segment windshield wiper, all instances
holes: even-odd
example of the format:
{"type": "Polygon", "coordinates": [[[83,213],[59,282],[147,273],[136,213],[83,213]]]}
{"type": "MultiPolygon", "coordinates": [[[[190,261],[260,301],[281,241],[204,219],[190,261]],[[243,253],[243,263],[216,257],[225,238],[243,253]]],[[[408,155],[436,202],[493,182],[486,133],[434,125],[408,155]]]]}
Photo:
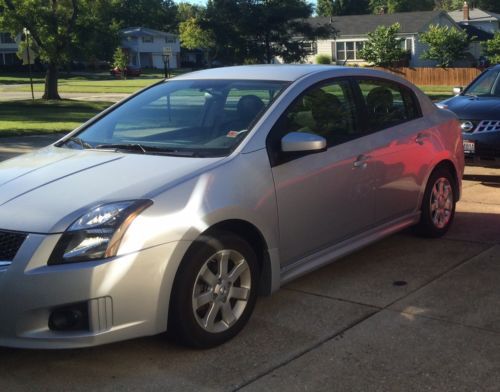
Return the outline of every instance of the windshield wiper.
{"type": "Polygon", "coordinates": [[[114,144],[104,144],[96,145],[93,149],[101,149],[105,150],[107,149],[115,151],[127,151],[138,152],[144,154],[166,155],[168,156],[193,157],[201,155],[194,151],[170,148],[164,148],[160,147],[143,145],[135,143],[123,144],[116,143],[114,144]]]}
{"type": "Polygon", "coordinates": [[[467,96],[472,97],[477,99],[479,97],[475,94],[471,93],[463,93],[464,96],[467,96]]]}
{"type": "Polygon", "coordinates": [[[65,143],[66,144],[67,142],[71,142],[75,143],[79,145],[84,149],[93,148],[93,146],[86,142],[82,139],[78,137],[75,136],[68,139],[65,143]]]}
{"type": "Polygon", "coordinates": [[[145,147],[140,144],[132,143],[126,144],[122,144],[117,143],[113,144],[100,144],[93,147],[95,149],[107,149],[116,151],[120,150],[129,151],[139,152],[144,154],[148,151],[145,147]]]}

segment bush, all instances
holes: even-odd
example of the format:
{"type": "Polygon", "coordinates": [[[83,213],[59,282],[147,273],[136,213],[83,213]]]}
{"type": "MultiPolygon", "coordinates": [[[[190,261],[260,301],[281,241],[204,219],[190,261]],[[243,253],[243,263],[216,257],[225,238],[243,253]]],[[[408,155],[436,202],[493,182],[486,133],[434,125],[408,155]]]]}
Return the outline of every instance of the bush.
{"type": "Polygon", "coordinates": [[[316,56],[316,63],[319,64],[331,64],[332,61],[331,56],[324,54],[320,54],[316,56]]]}
{"type": "Polygon", "coordinates": [[[496,32],[498,33],[495,33],[494,38],[482,43],[484,53],[488,58],[492,64],[500,64],[500,32],[496,32]]]}

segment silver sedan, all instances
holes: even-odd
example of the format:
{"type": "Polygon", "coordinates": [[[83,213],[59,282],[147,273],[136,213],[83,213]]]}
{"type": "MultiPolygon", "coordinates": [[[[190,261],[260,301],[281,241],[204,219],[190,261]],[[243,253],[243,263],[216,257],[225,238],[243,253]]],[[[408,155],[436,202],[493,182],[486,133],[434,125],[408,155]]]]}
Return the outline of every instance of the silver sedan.
{"type": "Polygon", "coordinates": [[[90,346],[168,331],[178,341],[194,347],[209,347],[228,341],[244,327],[252,312],[258,294],[269,295],[285,283],[375,241],[412,225],[422,235],[439,237],[450,228],[461,189],[464,160],[459,122],[451,112],[437,109],[422,92],[404,80],[379,71],[328,66],[277,66],[232,67],[195,72],[156,84],[115,105],[49,147],[0,163],[0,345],[36,348],[64,348],[90,346]]]}

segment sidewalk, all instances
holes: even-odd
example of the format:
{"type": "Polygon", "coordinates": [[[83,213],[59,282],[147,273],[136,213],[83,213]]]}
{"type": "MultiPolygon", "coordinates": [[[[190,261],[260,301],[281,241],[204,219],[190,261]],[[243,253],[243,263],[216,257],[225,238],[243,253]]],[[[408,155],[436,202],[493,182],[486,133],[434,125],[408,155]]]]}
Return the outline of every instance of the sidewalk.
{"type": "MultiPolygon", "coordinates": [[[[116,102],[130,95],[126,93],[60,93],[61,98],[64,99],[84,100],[93,101],[103,101],[116,102]]],[[[31,92],[2,92],[0,95],[0,101],[27,100],[32,99],[31,92]]],[[[34,92],[35,99],[39,99],[42,98],[43,92],[34,92]]]]}

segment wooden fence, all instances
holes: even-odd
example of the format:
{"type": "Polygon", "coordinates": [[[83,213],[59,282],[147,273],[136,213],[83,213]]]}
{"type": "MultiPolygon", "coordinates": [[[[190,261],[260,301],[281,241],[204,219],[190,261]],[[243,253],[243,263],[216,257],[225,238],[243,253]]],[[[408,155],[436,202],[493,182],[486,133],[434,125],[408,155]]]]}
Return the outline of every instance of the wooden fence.
{"type": "Polygon", "coordinates": [[[378,68],[398,75],[417,85],[432,86],[465,86],[471,82],[474,78],[480,74],[482,70],[478,68],[411,68],[404,67],[400,68],[378,68]]]}

